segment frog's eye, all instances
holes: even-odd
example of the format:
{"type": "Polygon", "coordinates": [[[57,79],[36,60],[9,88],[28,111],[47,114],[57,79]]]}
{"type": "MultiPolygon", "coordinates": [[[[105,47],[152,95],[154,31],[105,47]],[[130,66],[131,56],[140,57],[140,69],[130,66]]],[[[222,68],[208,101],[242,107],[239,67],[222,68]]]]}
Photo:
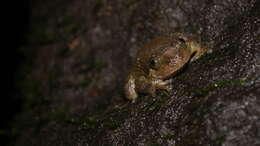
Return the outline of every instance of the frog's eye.
{"type": "Polygon", "coordinates": [[[183,43],[187,43],[186,42],[183,38],[178,38],[179,41],[183,43]]]}
{"type": "Polygon", "coordinates": [[[156,63],[157,62],[153,59],[151,59],[149,63],[149,67],[153,69],[155,69],[156,63]]]}

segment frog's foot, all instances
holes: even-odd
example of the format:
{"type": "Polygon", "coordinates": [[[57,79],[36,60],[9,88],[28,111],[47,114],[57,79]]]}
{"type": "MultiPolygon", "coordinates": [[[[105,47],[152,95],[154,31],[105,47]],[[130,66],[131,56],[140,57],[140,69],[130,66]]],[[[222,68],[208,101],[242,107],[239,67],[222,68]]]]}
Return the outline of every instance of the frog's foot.
{"type": "Polygon", "coordinates": [[[209,52],[209,49],[204,46],[202,46],[198,43],[194,41],[193,41],[189,42],[189,43],[191,50],[192,55],[191,62],[192,62],[198,59],[206,53],[209,52]]]}
{"type": "Polygon", "coordinates": [[[168,80],[163,81],[165,85],[164,86],[163,85],[161,89],[163,89],[169,92],[171,91],[173,87],[172,86],[172,79],[168,79],[168,80]]]}
{"type": "Polygon", "coordinates": [[[198,52],[197,51],[193,52],[190,62],[191,61],[192,62],[198,59],[202,56],[204,52],[198,52]]]}
{"type": "Polygon", "coordinates": [[[154,88],[161,89],[168,91],[168,92],[172,90],[172,79],[168,79],[170,80],[164,80],[166,81],[160,80],[153,81],[153,85],[156,87],[154,88]]]}

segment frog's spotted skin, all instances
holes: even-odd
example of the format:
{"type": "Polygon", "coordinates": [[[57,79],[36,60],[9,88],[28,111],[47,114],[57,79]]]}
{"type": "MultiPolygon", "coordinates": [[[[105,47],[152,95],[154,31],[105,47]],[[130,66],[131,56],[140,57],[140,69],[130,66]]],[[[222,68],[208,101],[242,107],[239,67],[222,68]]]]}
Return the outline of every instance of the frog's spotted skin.
{"type": "Polygon", "coordinates": [[[198,42],[196,42],[194,37],[186,36],[180,33],[173,34],[157,37],[148,43],[144,45],[144,47],[137,52],[136,59],[128,76],[125,86],[125,93],[127,98],[133,102],[135,102],[136,98],[138,97],[138,93],[147,93],[155,97],[157,89],[163,89],[169,91],[171,90],[171,83],[169,79],[173,76],[186,64],[190,61],[194,61],[204,54],[208,50],[202,47],[198,42]]]}

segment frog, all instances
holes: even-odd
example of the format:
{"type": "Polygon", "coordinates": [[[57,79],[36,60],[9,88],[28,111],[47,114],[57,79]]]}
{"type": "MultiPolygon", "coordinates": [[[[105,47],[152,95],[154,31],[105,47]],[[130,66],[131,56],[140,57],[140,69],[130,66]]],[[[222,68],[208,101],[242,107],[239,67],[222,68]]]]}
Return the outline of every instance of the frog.
{"type": "Polygon", "coordinates": [[[155,98],[157,90],[165,90],[169,93],[172,89],[172,78],[179,72],[188,64],[198,59],[206,53],[208,49],[201,43],[198,38],[192,35],[188,35],[183,33],[170,33],[172,34],[161,35],[153,39],[147,43],[140,49],[136,52],[136,57],[126,79],[124,90],[126,98],[134,103],[138,97],[140,93],[148,94],[155,98]]]}

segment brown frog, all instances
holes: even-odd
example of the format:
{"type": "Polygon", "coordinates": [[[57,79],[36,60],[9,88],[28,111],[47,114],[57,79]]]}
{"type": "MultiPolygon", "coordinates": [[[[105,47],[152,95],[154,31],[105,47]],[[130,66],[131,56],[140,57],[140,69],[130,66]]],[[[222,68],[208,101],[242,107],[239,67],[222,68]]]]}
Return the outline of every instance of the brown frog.
{"type": "Polygon", "coordinates": [[[174,76],[177,72],[181,70],[184,66],[186,64],[197,59],[204,54],[207,50],[206,48],[201,46],[195,38],[195,37],[185,35],[181,33],[176,33],[157,37],[148,43],[143,46],[137,53],[135,61],[127,78],[125,86],[125,96],[134,103],[139,93],[146,93],[155,96],[157,89],[161,89],[169,91],[171,90],[171,82],[170,78],[174,76]]]}

